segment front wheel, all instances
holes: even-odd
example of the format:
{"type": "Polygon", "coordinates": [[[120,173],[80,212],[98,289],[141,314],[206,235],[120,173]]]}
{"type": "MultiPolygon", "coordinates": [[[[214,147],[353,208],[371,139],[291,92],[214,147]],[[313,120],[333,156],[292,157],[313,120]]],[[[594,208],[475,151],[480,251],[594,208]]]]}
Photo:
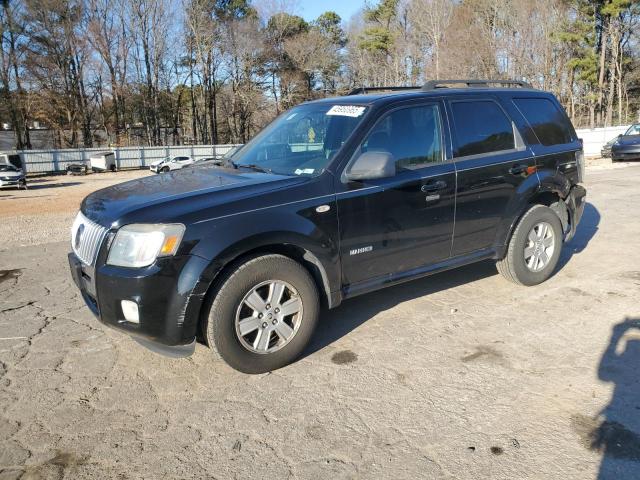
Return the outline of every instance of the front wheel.
{"type": "Polygon", "coordinates": [[[232,367],[244,373],[263,373],[283,367],[296,359],[308,343],[317,323],[319,314],[319,296],[314,280],[305,268],[297,262],[285,256],[272,254],[255,257],[240,265],[225,278],[215,295],[203,330],[209,346],[213,346],[224,360],[232,367]]]}
{"type": "Polygon", "coordinates": [[[529,286],[540,284],[549,278],[553,273],[558,263],[563,243],[563,232],[560,220],[556,213],[550,208],[543,205],[534,205],[520,220],[511,238],[505,257],[497,262],[497,268],[504,277],[517,284],[529,286]]]}

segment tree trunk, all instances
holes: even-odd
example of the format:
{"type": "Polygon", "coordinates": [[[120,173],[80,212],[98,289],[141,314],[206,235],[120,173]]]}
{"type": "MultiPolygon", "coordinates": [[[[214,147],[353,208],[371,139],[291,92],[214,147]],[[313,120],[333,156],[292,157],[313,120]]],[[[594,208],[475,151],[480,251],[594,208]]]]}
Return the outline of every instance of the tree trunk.
{"type": "Polygon", "coordinates": [[[598,86],[597,109],[597,121],[598,125],[602,125],[603,102],[604,92],[605,73],[606,63],[606,56],[610,30],[612,22],[609,17],[604,17],[601,37],[600,48],[599,67],[598,86]]]}

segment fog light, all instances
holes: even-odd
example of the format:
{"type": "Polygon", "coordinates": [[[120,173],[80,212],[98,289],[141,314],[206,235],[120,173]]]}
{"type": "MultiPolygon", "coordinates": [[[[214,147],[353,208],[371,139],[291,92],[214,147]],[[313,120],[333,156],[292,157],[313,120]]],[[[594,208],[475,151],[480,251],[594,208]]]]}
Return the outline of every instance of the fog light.
{"type": "Polygon", "coordinates": [[[138,305],[135,301],[127,300],[121,300],[121,306],[125,319],[129,322],[135,323],[139,323],[139,314],[138,305]]]}

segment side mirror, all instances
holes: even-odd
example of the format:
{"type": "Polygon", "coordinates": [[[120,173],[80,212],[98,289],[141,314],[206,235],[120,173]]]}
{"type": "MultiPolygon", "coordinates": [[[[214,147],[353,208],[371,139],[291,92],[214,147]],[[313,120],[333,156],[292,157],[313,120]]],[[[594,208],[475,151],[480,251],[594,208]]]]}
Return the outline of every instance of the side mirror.
{"type": "Polygon", "coordinates": [[[358,181],[383,178],[395,176],[396,172],[396,166],[394,157],[391,153],[383,151],[368,151],[360,154],[352,165],[348,169],[345,173],[345,178],[352,181],[358,181]]]}

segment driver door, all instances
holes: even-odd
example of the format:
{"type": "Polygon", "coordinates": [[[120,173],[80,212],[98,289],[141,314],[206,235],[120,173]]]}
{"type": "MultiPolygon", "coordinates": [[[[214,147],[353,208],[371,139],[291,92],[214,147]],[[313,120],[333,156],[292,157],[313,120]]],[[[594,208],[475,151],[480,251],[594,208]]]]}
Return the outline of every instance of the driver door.
{"type": "Polygon", "coordinates": [[[456,179],[455,164],[445,161],[442,107],[440,102],[407,105],[393,110],[382,117],[365,137],[353,158],[365,151],[383,151],[391,153],[395,159],[397,173],[394,177],[361,181],[342,181],[338,186],[337,200],[340,229],[343,284],[351,286],[363,282],[378,280],[445,260],[450,257],[454,223],[456,179]]]}

